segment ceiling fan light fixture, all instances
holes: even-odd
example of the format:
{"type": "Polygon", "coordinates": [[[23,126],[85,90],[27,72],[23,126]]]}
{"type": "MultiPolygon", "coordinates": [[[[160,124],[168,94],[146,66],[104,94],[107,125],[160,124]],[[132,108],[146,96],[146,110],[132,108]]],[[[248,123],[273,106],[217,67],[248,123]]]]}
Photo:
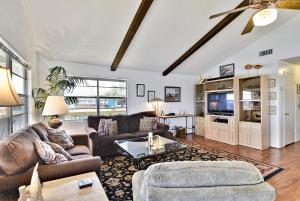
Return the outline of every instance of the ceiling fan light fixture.
{"type": "Polygon", "coordinates": [[[277,18],[277,9],[275,8],[266,8],[256,13],[253,17],[253,21],[255,26],[265,26],[270,24],[274,22],[277,18]]]}

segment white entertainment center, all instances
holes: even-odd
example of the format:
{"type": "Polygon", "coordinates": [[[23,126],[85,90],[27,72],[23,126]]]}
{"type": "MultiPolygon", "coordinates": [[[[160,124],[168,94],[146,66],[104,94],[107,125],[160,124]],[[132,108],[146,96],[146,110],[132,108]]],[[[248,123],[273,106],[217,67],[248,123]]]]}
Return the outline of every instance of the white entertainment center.
{"type": "Polygon", "coordinates": [[[205,138],[233,145],[242,145],[262,150],[269,147],[269,122],[268,77],[264,75],[249,77],[241,77],[219,78],[207,80],[204,84],[196,85],[196,117],[195,122],[196,134],[204,135],[205,138]]]}

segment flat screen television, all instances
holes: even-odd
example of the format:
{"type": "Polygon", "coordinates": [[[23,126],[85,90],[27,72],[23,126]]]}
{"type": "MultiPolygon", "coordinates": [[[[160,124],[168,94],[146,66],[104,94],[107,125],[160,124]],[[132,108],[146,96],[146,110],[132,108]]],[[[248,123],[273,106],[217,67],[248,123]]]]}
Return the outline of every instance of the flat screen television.
{"type": "Polygon", "coordinates": [[[233,92],[222,92],[220,93],[209,93],[207,96],[207,102],[208,112],[209,114],[222,115],[232,116],[234,113],[234,97],[233,92]]]}

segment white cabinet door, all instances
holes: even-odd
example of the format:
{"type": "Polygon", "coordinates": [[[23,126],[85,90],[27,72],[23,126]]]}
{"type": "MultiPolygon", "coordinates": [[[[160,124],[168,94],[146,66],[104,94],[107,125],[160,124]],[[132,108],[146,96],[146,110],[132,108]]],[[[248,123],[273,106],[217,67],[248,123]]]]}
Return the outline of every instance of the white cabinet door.
{"type": "Polygon", "coordinates": [[[227,130],[219,129],[218,136],[219,137],[219,141],[224,142],[228,142],[229,140],[229,135],[228,137],[229,133],[229,130],[227,130]]]}
{"type": "Polygon", "coordinates": [[[211,138],[217,140],[218,140],[218,128],[214,127],[210,127],[210,132],[209,130],[210,136],[211,138]]]}
{"type": "Polygon", "coordinates": [[[260,131],[255,131],[253,129],[250,135],[250,145],[255,147],[260,148],[262,147],[262,136],[260,131]]]}
{"type": "Polygon", "coordinates": [[[240,129],[239,132],[239,144],[244,145],[248,145],[249,143],[249,137],[250,133],[251,133],[249,129],[240,129]]]}

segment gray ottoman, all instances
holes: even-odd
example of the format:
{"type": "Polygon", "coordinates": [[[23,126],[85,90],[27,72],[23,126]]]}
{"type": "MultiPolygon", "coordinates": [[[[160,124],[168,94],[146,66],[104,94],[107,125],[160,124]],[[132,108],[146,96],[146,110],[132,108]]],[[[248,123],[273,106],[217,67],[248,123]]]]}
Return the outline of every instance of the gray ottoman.
{"type": "Polygon", "coordinates": [[[276,197],[276,191],[271,185],[265,182],[258,169],[252,164],[240,161],[181,161],[179,162],[170,162],[154,164],[145,171],[136,172],[133,177],[133,200],[136,201],[219,201],[274,201],[276,197]]]}

